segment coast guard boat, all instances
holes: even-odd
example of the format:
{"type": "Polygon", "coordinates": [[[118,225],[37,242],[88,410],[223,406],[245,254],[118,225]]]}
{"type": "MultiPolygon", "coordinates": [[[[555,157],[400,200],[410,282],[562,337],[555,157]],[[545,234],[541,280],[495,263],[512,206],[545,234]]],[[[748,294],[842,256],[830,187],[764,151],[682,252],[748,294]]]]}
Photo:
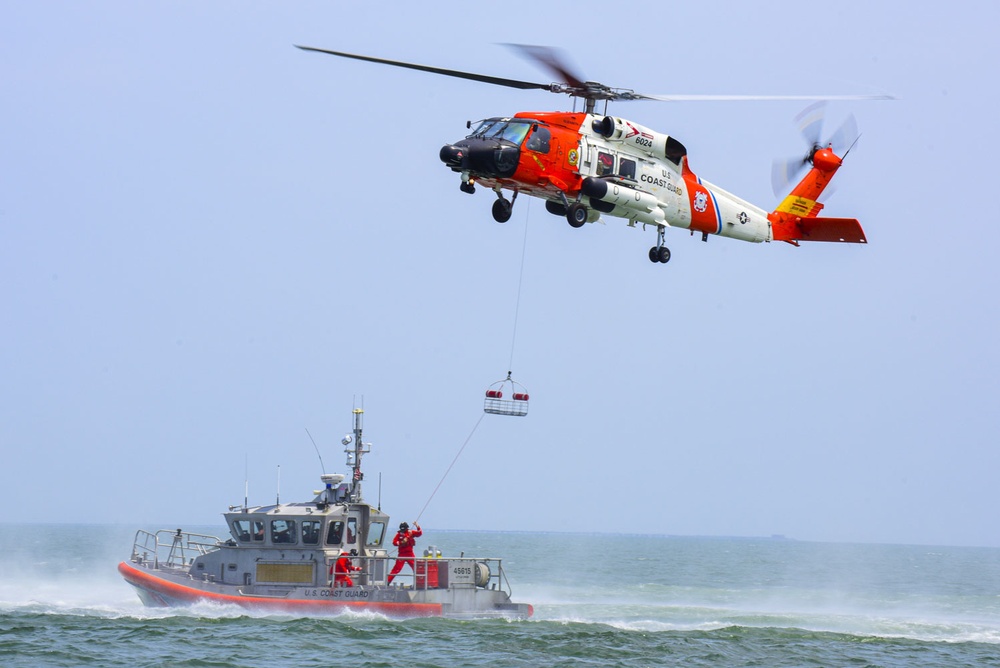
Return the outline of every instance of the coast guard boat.
{"type": "Polygon", "coordinates": [[[362,500],[362,458],[372,445],[362,441],[362,409],[354,409],[354,434],[343,437],[351,479],[345,482],[344,474],[323,474],[323,487],[312,501],[252,507],[236,506],[223,513],[231,535],[225,539],[178,530],[137,531],[130,559],[117,567],[145,605],[155,607],[187,605],[202,601],[241,605],[248,608],[300,613],[340,613],[346,610],[371,611],[394,617],[442,616],[456,618],[506,617],[527,619],[533,612],[532,605],[511,602],[511,590],[499,558],[444,557],[432,549],[413,560],[414,572],[404,569],[390,586],[387,576],[393,564],[389,516],[362,500]],[[349,582],[334,581],[334,564],[343,557],[350,559],[349,582]]]}

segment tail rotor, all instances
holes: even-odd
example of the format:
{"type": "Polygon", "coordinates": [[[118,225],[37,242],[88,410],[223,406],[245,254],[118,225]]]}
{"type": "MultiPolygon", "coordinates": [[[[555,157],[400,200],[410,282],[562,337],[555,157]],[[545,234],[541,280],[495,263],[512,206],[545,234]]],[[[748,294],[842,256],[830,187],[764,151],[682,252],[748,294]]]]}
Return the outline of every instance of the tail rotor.
{"type": "Polygon", "coordinates": [[[782,160],[775,160],[772,165],[772,187],[775,195],[780,197],[787,192],[790,185],[797,180],[806,167],[812,164],[813,158],[817,151],[828,147],[843,157],[857,141],[859,137],[857,122],[853,114],[849,114],[836,131],[832,133],[826,141],[822,141],[826,102],[821,101],[808,107],[798,114],[795,119],[801,133],[808,147],[807,153],[803,156],[797,156],[782,160]]]}

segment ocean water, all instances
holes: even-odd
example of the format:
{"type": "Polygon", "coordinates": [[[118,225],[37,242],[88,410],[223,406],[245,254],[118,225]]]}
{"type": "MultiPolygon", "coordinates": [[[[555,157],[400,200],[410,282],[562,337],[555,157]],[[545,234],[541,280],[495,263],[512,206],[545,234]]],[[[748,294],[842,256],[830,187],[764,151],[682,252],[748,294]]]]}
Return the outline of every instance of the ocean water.
{"type": "MultiPolygon", "coordinates": [[[[426,528],[417,550],[433,544],[446,555],[501,556],[516,600],[534,604],[535,616],[528,621],[419,619],[396,620],[370,614],[303,616],[250,613],[240,608],[205,604],[183,609],[146,609],[116,572],[117,563],[128,556],[136,526],[0,525],[0,666],[188,666],[192,667],[365,666],[795,666],[1000,666],[1000,549],[811,543],[777,539],[740,539],[545,533],[444,532],[426,528]]],[[[223,528],[184,526],[186,530],[222,535],[223,528]]]]}

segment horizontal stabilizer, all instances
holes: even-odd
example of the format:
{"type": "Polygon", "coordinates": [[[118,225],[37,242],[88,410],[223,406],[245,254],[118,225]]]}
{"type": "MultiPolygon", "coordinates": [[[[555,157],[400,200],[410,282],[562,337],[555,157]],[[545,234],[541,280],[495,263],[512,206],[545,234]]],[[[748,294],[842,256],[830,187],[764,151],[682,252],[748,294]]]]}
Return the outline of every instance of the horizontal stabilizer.
{"type": "Polygon", "coordinates": [[[868,243],[858,219],[842,218],[808,217],[788,217],[783,220],[773,221],[773,235],[775,240],[793,242],[804,241],[859,243],[868,243]]]}

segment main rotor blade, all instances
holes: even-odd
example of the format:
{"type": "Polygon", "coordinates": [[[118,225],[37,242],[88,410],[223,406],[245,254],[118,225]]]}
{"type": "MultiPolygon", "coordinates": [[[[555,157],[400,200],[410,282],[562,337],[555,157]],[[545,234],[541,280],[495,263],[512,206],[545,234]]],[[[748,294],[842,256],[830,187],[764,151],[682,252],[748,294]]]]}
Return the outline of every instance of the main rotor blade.
{"type": "Polygon", "coordinates": [[[698,94],[679,94],[675,95],[642,95],[643,98],[669,102],[674,101],[830,101],[853,100],[891,100],[896,98],[889,95],[737,95],[721,94],[717,95],[711,94],[704,95],[698,94]]]}
{"type": "Polygon", "coordinates": [[[306,46],[294,45],[299,49],[376,63],[411,69],[498,85],[521,89],[527,89],[552,90],[551,84],[544,84],[528,82],[505,78],[496,77],[448,69],[390,60],[306,46]]]}
{"type": "Polygon", "coordinates": [[[551,47],[506,43],[505,46],[520,52],[527,57],[537,62],[570,86],[577,88],[585,88],[585,81],[571,71],[557,51],[551,47]]]}

